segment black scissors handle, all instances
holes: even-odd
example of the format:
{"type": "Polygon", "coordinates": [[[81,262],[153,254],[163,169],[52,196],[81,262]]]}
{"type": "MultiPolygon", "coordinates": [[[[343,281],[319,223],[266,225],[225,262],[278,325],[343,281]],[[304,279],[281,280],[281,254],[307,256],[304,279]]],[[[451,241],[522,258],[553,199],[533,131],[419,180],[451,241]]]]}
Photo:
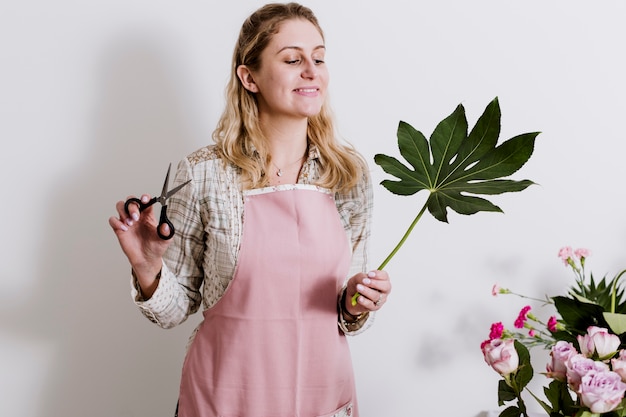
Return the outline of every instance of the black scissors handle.
{"type": "Polygon", "coordinates": [[[163,205],[161,209],[160,217],[159,222],[157,229],[157,233],[160,238],[164,240],[168,240],[172,238],[175,233],[175,229],[173,225],[168,218],[166,213],[167,209],[167,205],[163,205]],[[169,234],[165,235],[161,232],[161,226],[166,223],[169,228],[169,234]]]}
{"type": "MultiPolygon", "coordinates": [[[[164,240],[168,240],[172,238],[175,233],[175,229],[173,225],[167,216],[167,205],[162,205],[161,210],[159,222],[157,228],[157,233],[160,238],[164,240]],[[167,224],[169,228],[169,233],[166,235],[161,232],[161,227],[163,224],[167,224]]],[[[146,209],[156,203],[159,199],[159,197],[154,197],[144,204],[139,198],[129,198],[125,203],[124,208],[127,215],[129,215],[129,208],[130,204],[137,204],[140,212],[144,211],[146,209]]]]}
{"type": "Polygon", "coordinates": [[[154,197],[147,202],[148,203],[144,203],[138,198],[129,198],[125,203],[124,208],[127,215],[130,215],[129,210],[130,203],[131,204],[137,204],[139,208],[140,213],[157,202],[158,198],[159,197],[154,197]]]}

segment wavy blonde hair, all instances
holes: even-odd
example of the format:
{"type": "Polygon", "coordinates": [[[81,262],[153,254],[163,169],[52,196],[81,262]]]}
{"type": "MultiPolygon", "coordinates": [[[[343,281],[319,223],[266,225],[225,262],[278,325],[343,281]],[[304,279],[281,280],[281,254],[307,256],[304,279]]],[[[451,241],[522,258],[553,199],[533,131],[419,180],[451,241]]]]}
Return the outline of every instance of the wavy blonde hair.
{"type": "MultiPolygon", "coordinates": [[[[255,94],[244,88],[237,74],[237,68],[242,64],[255,71],[261,67],[261,54],[272,38],[279,30],[282,23],[288,20],[299,19],[307,20],[316,27],[324,40],[324,35],[316,17],[310,9],[297,3],[279,4],[275,3],[265,5],[253,13],[243,24],[234,50],[230,78],[226,88],[226,106],[213,134],[213,138],[224,158],[241,169],[244,189],[264,187],[269,184],[269,177],[265,175],[271,162],[267,141],[260,127],[257,100],[255,94]]],[[[326,100],[318,115],[309,118],[307,132],[310,143],[315,144],[320,152],[321,173],[317,185],[337,191],[350,189],[355,186],[363,174],[365,162],[352,146],[338,143],[332,113],[326,100]]]]}

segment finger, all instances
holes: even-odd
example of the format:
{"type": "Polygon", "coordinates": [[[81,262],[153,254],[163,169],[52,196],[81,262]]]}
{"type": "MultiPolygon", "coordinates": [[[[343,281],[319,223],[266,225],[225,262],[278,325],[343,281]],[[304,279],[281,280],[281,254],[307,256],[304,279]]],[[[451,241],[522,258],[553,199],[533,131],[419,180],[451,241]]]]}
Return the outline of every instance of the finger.
{"type": "Polygon", "coordinates": [[[375,289],[383,293],[388,294],[391,290],[391,283],[387,273],[383,271],[370,271],[367,276],[368,277],[363,280],[363,284],[375,289]]]}
{"type": "Polygon", "coordinates": [[[360,284],[357,285],[357,290],[361,295],[357,301],[361,305],[367,307],[368,309],[372,309],[375,303],[379,301],[383,293],[371,287],[360,284]]]}
{"type": "Polygon", "coordinates": [[[117,210],[120,215],[120,219],[128,225],[132,226],[134,221],[139,220],[140,216],[139,206],[136,202],[132,202],[127,205],[126,202],[132,198],[135,198],[135,196],[128,196],[125,201],[119,201],[116,205],[117,210]]]}
{"type": "Polygon", "coordinates": [[[125,223],[124,223],[119,219],[115,217],[110,217],[109,220],[109,224],[111,228],[115,231],[126,231],[129,229],[128,228],[125,223]]]}
{"type": "Polygon", "coordinates": [[[169,236],[171,232],[170,229],[169,225],[166,223],[162,223],[164,224],[159,225],[159,230],[162,236],[169,236]]]}

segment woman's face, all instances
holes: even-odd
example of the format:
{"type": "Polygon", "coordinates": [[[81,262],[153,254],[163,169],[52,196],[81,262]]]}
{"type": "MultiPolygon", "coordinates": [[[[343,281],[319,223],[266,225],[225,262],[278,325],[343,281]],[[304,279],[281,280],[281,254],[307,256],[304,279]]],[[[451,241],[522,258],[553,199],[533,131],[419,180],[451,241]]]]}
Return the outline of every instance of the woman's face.
{"type": "Polygon", "coordinates": [[[283,22],[280,27],[279,32],[274,35],[266,48],[261,54],[261,64],[259,69],[251,73],[254,84],[250,90],[256,93],[259,107],[259,114],[263,117],[307,118],[318,114],[325,100],[329,76],[325,62],[325,48],[323,39],[317,28],[307,20],[295,19],[283,22]]]}

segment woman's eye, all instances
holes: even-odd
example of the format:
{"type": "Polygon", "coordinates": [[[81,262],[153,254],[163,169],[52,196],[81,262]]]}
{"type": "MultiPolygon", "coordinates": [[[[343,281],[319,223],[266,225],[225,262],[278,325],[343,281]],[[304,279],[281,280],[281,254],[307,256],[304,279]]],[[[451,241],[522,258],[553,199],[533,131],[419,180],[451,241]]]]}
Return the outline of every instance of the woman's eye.
{"type": "Polygon", "coordinates": [[[315,64],[323,64],[326,62],[322,59],[316,59],[314,60],[315,64]]]}
{"type": "Polygon", "coordinates": [[[287,60],[286,63],[289,64],[296,64],[300,62],[300,60],[299,59],[296,59],[292,60],[287,60]]]}

